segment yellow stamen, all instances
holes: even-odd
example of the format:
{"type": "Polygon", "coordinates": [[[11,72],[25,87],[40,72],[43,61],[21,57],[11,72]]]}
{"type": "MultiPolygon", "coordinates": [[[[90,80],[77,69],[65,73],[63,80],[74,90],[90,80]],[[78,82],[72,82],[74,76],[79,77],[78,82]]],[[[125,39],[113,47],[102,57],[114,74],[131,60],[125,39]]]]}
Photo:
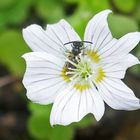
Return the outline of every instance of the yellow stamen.
{"type": "Polygon", "coordinates": [[[100,67],[99,66],[97,73],[98,73],[96,79],[94,80],[98,83],[102,81],[105,76],[105,74],[104,70],[100,67]]]}
{"type": "Polygon", "coordinates": [[[100,57],[98,53],[94,51],[90,50],[87,51],[87,56],[89,56],[91,60],[95,62],[96,63],[98,63],[100,61],[100,57]]]}
{"type": "Polygon", "coordinates": [[[65,68],[63,68],[60,75],[61,75],[66,82],[70,82],[70,77],[65,73],[67,73],[67,69],[65,68]]]}
{"type": "Polygon", "coordinates": [[[75,83],[74,86],[74,88],[80,91],[81,92],[85,90],[90,88],[90,85],[89,84],[85,84],[75,83]]]}

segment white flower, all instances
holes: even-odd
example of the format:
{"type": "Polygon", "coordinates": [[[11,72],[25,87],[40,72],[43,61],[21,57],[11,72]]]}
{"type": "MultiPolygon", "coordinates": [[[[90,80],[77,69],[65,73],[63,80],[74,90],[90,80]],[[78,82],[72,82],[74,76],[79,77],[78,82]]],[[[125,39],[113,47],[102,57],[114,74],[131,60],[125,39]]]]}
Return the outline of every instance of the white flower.
{"type": "Polygon", "coordinates": [[[94,114],[96,120],[100,120],[104,113],[105,108],[104,103],[105,102],[111,107],[118,110],[133,110],[140,109],[139,99],[134,95],[133,91],[126,86],[121,80],[124,78],[126,70],[133,65],[140,64],[139,60],[136,57],[129,53],[140,41],[140,33],[138,32],[129,33],[117,40],[118,39],[113,38],[107,23],[107,17],[111,10],[105,10],[94,16],[89,22],[85,30],[84,39],[84,43],[70,25],[65,20],[61,20],[57,24],[47,25],[47,28],[45,32],[39,25],[32,25],[23,30],[23,35],[26,42],[34,52],[28,53],[22,56],[25,58],[27,64],[27,68],[24,76],[23,83],[27,90],[27,97],[35,103],[46,104],[54,103],[53,105],[50,119],[51,125],[57,124],[66,125],[71,124],[69,123],[80,121],[86,114],[90,113],[94,114]],[[73,41],[81,41],[84,45],[78,54],[74,56],[72,51],[76,51],[74,46],[73,41]]]}

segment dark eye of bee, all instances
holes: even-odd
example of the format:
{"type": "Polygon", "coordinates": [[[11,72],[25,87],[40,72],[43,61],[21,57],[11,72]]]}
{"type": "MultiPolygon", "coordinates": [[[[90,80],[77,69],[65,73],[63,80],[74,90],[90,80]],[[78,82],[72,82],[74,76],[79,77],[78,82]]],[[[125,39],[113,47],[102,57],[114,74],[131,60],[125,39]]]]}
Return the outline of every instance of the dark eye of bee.
{"type": "Polygon", "coordinates": [[[75,41],[74,43],[73,41],[73,45],[75,48],[79,48],[82,47],[83,43],[79,41],[75,41]]]}
{"type": "Polygon", "coordinates": [[[83,44],[83,43],[79,41],[77,41],[73,42],[73,44],[72,53],[76,56],[81,53],[81,48],[83,44]]]}

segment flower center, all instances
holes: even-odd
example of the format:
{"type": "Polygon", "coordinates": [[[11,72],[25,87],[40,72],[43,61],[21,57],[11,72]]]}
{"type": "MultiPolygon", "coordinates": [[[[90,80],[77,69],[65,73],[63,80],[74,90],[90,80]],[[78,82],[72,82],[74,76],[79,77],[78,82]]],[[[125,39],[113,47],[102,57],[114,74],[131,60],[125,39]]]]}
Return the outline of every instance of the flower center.
{"type": "Polygon", "coordinates": [[[69,83],[70,82],[72,83],[74,88],[82,92],[83,91],[91,87],[96,84],[101,83],[105,76],[105,73],[102,67],[101,68],[98,64],[99,58],[98,61],[95,61],[98,55],[99,54],[93,53],[94,52],[90,51],[90,56],[88,53],[84,55],[82,55],[82,54],[76,57],[72,57],[74,58],[72,59],[67,58],[66,62],[61,72],[61,75],[65,81],[69,83]],[[93,60],[94,57],[94,62],[93,60]],[[94,56],[95,55],[97,56],[94,56]]]}
{"type": "Polygon", "coordinates": [[[80,77],[78,78],[84,79],[85,79],[85,80],[93,74],[93,73],[90,63],[86,62],[88,61],[83,60],[81,61],[77,64],[77,69],[76,67],[75,72],[78,72],[76,74],[80,77]]]}

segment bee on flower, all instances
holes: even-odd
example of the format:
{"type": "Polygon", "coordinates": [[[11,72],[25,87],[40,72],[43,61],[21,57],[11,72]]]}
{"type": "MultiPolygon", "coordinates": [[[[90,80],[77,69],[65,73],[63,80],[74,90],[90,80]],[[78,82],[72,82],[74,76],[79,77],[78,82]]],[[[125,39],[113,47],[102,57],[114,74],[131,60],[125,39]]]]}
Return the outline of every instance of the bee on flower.
{"type": "Polygon", "coordinates": [[[84,39],[82,40],[70,25],[64,20],[60,20],[57,24],[48,25],[45,31],[39,25],[31,25],[23,30],[23,35],[24,39],[33,52],[28,53],[23,55],[23,57],[26,61],[27,66],[23,81],[24,86],[27,90],[27,97],[33,102],[41,104],[48,104],[53,103],[50,119],[51,125],[59,124],[62,125],[67,125],[71,123],[80,121],[83,117],[89,113],[92,113],[98,122],[102,118],[105,108],[104,102],[114,109],[121,110],[133,110],[140,109],[140,103],[138,99],[130,88],[126,86],[122,80],[124,77],[127,69],[132,66],[140,63],[140,61],[133,55],[129,52],[140,42],[140,32],[135,32],[129,33],[119,39],[114,39],[108,25],[107,19],[108,15],[112,11],[108,10],[104,10],[93,17],[88,23],[85,30],[84,39]]]}

